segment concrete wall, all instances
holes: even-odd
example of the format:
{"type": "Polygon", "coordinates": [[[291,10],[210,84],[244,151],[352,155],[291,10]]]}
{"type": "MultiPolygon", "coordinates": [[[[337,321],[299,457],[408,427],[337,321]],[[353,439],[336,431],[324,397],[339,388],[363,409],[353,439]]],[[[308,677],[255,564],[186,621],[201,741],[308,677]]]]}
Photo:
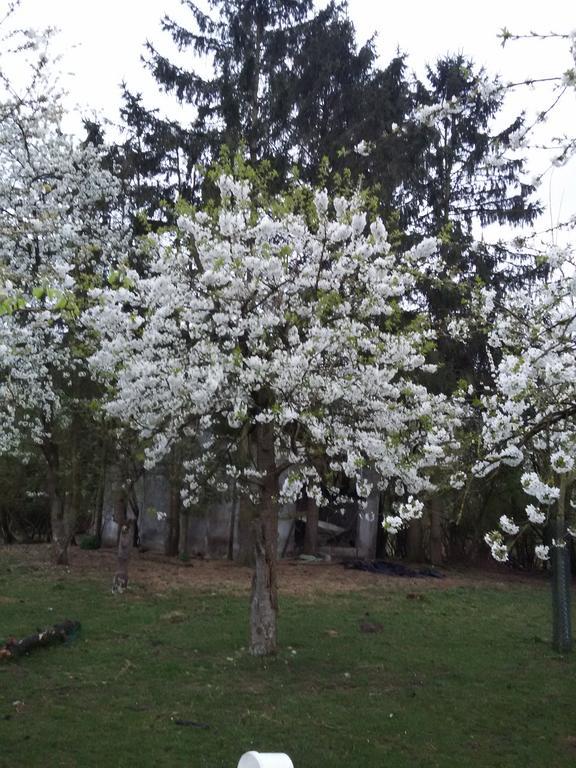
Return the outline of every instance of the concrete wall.
{"type": "MultiPolygon", "coordinates": [[[[234,525],[233,537],[234,553],[238,550],[238,514],[233,502],[224,500],[211,503],[204,513],[190,512],[188,538],[190,555],[201,555],[214,558],[227,558],[232,525],[234,525]]],[[[159,468],[145,473],[135,486],[135,491],[139,512],[138,522],[140,545],[154,551],[163,552],[167,528],[165,520],[169,510],[169,484],[166,476],[159,468]]],[[[295,514],[294,505],[287,505],[280,510],[278,553],[293,553],[294,532],[293,519],[295,514]]],[[[113,502],[110,486],[105,495],[103,521],[103,543],[114,547],[117,539],[117,526],[113,519],[113,502]]]]}

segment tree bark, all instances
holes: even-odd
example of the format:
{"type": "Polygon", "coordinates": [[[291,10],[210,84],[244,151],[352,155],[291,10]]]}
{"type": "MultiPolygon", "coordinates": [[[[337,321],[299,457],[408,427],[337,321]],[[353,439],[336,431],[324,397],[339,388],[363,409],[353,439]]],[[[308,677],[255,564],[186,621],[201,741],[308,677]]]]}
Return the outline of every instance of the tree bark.
{"type": "Polygon", "coordinates": [[[119,527],[118,535],[117,554],[117,568],[113,579],[112,592],[117,593],[122,593],[127,589],[129,580],[128,573],[130,554],[132,549],[132,521],[128,519],[128,507],[126,495],[124,490],[120,485],[115,489],[114,518],[119,527]]]}
{"type": "Polygon", "coordinates": [[[47,482],[50,507],[50,514],[53,556],[56,565],[69,565],[68,549],[72,536],[68,518],[67,520],[65,497],[60,488],[59,468],[59,454],[57,446],[51,443],[45,443],[42,448],[47,464],[47,482]]]}
{"type": "Polygon", "coordinates": [[[234,480],[231,504],[231,509],[229,525],[229,530],[227,552],[227,559],[233,562],[234,558],[235,538],[236,518],[238,507],[238,501],[237,484],[234,480]]]}
{"type": "Polygon", "coordinates": [[[103,447],[99,473],[99,478],[95,501],[94,526],[94,535],[96,539],[98,548],[100,548],[102,544],[103,522],[103,514],[106,483],[106,451],[103,447]]]}
{"type": "Polygon", "coordinates": [[[262,46],[262,40],[263,28],[261,19],[257,17],[256,22],[254,50],[250,99],[250,119],[246,134],[248,138],[248,146],[251,162],[257,162],[259,158],[258,155],[258,127],[260,115],[260,101],[259,97],[261,70],[262,46]]]}
{"type": "MultiPolygon", "coordinates": [[[[238,545],[235,555],[235,559],[238,564],[245,566],[254,567],[255,562],[254,557],[253,524],[255,517],[255,506],[244,492],[238,493],[237,526],[237,541],[238,545]]],[[[247,432],[245,431],[240,438],[239,443],[239,451],[243,463],[247,465],[251,462],[252,458],[250,454],[250,446],[247,432]]]]}
{"type": "Polygon", "coordinates": [[[254,554],[255,564],[252,585],[250,613],[250,653],[255,656],[263,656],[275,653],[277,649],[277,624],[278,602],[277,579],[278,515],[277,499],[278,491],[278,481],[275,463],[273,427],[269,424],[258,424],[256,428],[256,440],[257,466],[263,482],[256,518],[253,522],[254,554]]]}
{"type": "Polygon", "coordinates": [[[128,588],[128,571],[130,555],[132,547],[132,520],[126,520],[126,522],[120,526],[118,539],[117,560],[117,568],[113,580],[112,591],[115,593],[122,593],[128,588]]]}
{"type": "Polygon", "coordinates": [[[7,509],[4,505],[0,505],[0,533],[2,536],[5,545],[13,544],[15,540],[10,527],[10,517],[7,509]]]}
{"type": "Polygon", "coordinates": [[[73,621],[67,620],[66,621],[27,637],[20,640],[10,639],[2,646],[0,646],[0,659],[12,659],[29,653],[30,651],[40,647],[45,647],[51,644],[65,642],[79,632],[81,624],[77,621],[73,621]]]}
{"type": "Polygon", "coordinates": [[[421,519],[415,519],[410,521],[407,528],[406,551],[408,561],[413,562],[421,562],[424,560],[423,537],[423,527],[421,519]]]}
{"type": "Polygon", "coordinates": [[[55,564],[69,566],[69,555],[68,550],[71,539],[71,535],[68,522],[66,518],[65,500],[61,495],[54,478],[49,478],[50,515],[52,536],[52,547],[55,564]]]}
{"type": "Polygon", "coordinates": [[[180,489],[179,484],[176,478],[172,476],[170,480],[169,505],[167,533],[165,543],[165,554],[168,556],[177,556],[179,547],[180,506],[181,508],[180,489]]]}
{"type": "Polygon", "coordinates": [[[94,535],[99,549],[102,545],[103,520],[104,498],[104,482],[100,481],[96,496],[95,506],[94,521],[93,525],[94,529],[94,535]]]}
{"type": "Polygon", "coordinates": [[[71,539],[70,533],[66,518],[64,500],[57,495],[51,498],[51,515],[52,545],[54,560],[56,565],[69,565],[69,554],[68,550],[71,539]]]}
{"type": "Polygon", "coordinates": [[[241,565],[253,567],[255,563],[254,556],[254,528],[255,510],[254,506],[250,500],[245,494],[241,494],[238,503],[238,547],[236,553],[236,562],[241,565]]]}
{"type": "Polygon", "coordinates": [[[189,520],[189,513],[186,511],[180,511],[179,531],[178,552],[179,559],[186,562],[189,558],[189,546],[188,542],[189,520]]]}

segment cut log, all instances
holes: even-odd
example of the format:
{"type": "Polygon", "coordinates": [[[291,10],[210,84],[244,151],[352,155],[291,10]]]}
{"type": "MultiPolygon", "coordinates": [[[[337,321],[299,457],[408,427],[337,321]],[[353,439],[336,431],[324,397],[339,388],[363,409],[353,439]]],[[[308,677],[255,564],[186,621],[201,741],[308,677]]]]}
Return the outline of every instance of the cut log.
{"type": "Polygon", "coordinates": [[[62,622],[28,637],[18,640],[11,638],[3,645],[0,645],[0,659],[11,659],[19,657],[28,653],[36,648],[48,646],[52,644],[64,642],[74,637],[80,630],[80,622],[69,620],[62,622]]]}

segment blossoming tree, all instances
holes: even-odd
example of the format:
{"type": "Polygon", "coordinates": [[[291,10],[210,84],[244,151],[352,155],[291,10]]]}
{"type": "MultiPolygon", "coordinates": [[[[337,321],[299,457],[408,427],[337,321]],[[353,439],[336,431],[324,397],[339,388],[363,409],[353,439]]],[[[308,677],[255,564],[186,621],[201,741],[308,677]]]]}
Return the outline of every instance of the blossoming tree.
{"type": "Polygon", "coordinates": [[[568,539],[576,534],[576,527],[570,522],[573,517],[571,495],[575,478],[576,433],[576,263],[570,250],[558,249],[548,256],[550,275],[546,282],[508,296],[501,309],[499,320],[492,333],[491,343],[500,360],[496,368],[495,392],[484,397],[483,441],[488,454],[476,469],[482,475],[502,464],[524,467],[521,480],[524,490],[533,500],[527,507],[525,520],[514,520],[504,514],[500,519],[500,529],[487,534],[486,539],[496,560],[505,561],[517,538],[528,531],[542,532],[542,526],[549,523],[552,542],[537,544],[534,556],[544,561],[553,558],[554,646],[559,650],[569,650],[571,646],[570,610],[568,593],[570,574],[568,539]]]}
{"type": "Polygon", "coordinates": [[[101,335],[100,348],[91,362],[114,389],[107,411],[133,425],[148,442],[148,462],[157,463],[182,436],[201,448],[187,463],[183,503],[194,504],[204,483],[225,490],[231,482],[254,503],[253,537],[255,564],[251,602],[251,653],[260,656],[276,650],[278,506],[305,493],[320,505],[343,502],[338,476],[355,479],[358,497],[365,503],[374,481],[383,486],[393,477],[408,495],[430,486],[425,472],[450,450],[453,410],[444,396],[434,396],[415,381],[433,337],[418,311],[416,285],[418,275],[435,267],[435,243],[428,241],[408,253],[394,254],[381,221],[368,222],[360,195],[330,199],[325,191],[308,191],[309,209],[297,213],[294,194],[257,204],[255,190],[248,181],[223,173],[218,180],[221,205],[201,211],[183,210],[175,230],[150,241],[151,264],[145,276],[127,268],[118,287],[98,292],[102,303],[89,320],[101,335]]]}
{"type": "MultiPolygon", "coordinates": [[[[495,387],[483,397],[483,444],[487,454],[476,469],[482,475],[503,464],[520,467],[524,470],[521,479],[524,492],[534,500],[526,506],[526,518],[515,521],[505,514],[500,517],[499,528],[485,536],[495,560],[506,561],[517,539],[531,530],[542,540],[534,549],[536,559],[552,561],[554,622],[553,645],[559,651],[571,651],[572,635],[570,619],[570,539],[576,535],[572,496],[576,471],[576,262],[572,248],[549,245],[543,254],[535,254],[536,265],[546,278],[521,289],[509,292],[498,308],[491,336],[494,359],[495,387]]],[[[557,78],[553,105],[566,93],[573,98],[576,84],[576,33],[549,36],[567,40],[575,66],[557,78]]],[[[567,164],[576,153],[576,141],[568,136],[553,140],[552,167],[567,164]]],[[[565,224],[574,228],[576,218],[572,215],[565,224]]],[[[504,30],[503,41],[517,37],[504,30]]],[[[532,38],[549,37],[530,34],[532,38]]]]}
{"type": "Polygon", "coordinates": [[[25,33],[22,38],[14,38],[16,65],[21,88],[8,79],[3,59],[0,110],[0,369],[0,452],[23,455],[39,449],[45,461],[54,547],[58,562],[66,562],[68,543],[73,532],[70,519],[78,502],[72,487],[79,473],[78,460],[83,427],[81,417],[95,393],[88,378],[87,359],[90,341],[79,319],[90,289],[107,275],[118,252],[126,253],[124,238],[111,222],[110,205],[115,187],[114,179],[102,169],[95,149],[81,146],[62,131],[61,95],[51,66],[48,35],[25,33]],[[24,63],[28,63],[28,79],[23,79],[24,63]]]}

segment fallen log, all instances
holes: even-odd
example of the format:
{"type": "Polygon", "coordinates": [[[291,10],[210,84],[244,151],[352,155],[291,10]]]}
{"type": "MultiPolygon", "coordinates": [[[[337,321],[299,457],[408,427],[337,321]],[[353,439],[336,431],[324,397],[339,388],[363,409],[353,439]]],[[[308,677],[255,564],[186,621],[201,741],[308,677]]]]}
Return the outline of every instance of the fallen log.
{"type": "Polygon", "coordinates": [[[52,644],[64,642],[74,638],[80,630],[80,622],[69,620],[63,622],[41,631],[39,630],[34,634],[19,640],[10,637],[5,644],[0,646],[0,659],[11,659],[19,657],[28,653],[36,648],[48,646],[52,644]]]}

